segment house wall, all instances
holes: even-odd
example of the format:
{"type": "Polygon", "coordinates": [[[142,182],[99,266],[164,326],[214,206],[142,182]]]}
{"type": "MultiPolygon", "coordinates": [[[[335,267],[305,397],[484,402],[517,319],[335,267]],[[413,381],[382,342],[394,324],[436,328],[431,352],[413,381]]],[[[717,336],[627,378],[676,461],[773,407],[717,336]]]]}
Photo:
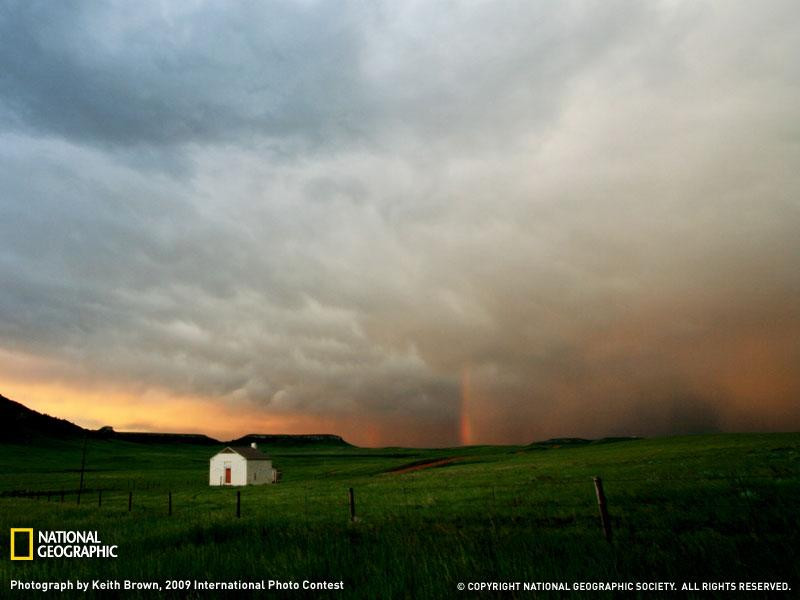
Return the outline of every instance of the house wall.
{"type": "Polygon", "coordinates": [[[214,486],[224,485],[225,469],[226,465],[230,465],[231,469],[231,483],[228,485],[242,486],[247,484],[247,461],[241,456],[235,453],[220,453],[210,459],[209,480],[209,485],[214,486]]]}
{"type": "Polygon", "coordinates": [[[259,485],[271,483],[273,482],[273,469],[271,460],[251,460],[247,462],[247,484],[254,485],[259,485]]]}

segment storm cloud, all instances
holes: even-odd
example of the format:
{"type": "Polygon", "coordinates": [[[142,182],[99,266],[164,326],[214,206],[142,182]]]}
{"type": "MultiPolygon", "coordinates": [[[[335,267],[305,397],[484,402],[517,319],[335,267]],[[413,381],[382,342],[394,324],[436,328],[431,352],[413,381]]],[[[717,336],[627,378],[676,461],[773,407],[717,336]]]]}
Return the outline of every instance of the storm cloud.
{"type": "Polygon", "coordinates": [[[201,418],[204,411],[283,419],[287,430],[324,426],[362,444],[525,442],[552,436],[688,433],[696,431],[798,429],[800,423],[800,15],[795,2],[336,3],[4,3],[0,15],[0,393],[52,409],[53,396],[70,396],[58,416],[124,426],[123,405],[142,412],[132,423],[175,428],[157,417],[159,404],[181,403],[185,427],[220,435],[247,433],[241,424],[201,418]]]}

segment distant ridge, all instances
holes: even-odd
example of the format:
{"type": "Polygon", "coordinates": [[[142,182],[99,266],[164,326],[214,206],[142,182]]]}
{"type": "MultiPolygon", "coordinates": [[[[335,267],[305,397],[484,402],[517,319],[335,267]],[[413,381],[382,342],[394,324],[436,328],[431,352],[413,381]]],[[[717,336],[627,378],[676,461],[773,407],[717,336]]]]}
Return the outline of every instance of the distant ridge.
{"type": "Polygon", "coordinates": [[[538,442],[533,442],[526,447],[532,449],[548,449],[564,447],[570,447],[588,445],[592,445],[633,441],[641,439],[640,437],[607,437],[596,439],[574,438],[554,438],[538,442]]]}
{"type": "Polygon", "coordinates": [[[330,446],[353,447],[340,436],[331,434],[300,434],[296,435],[282,434],[249,434],[240,438],[225,443],[228,445],[248,445],[254,442],[262,445],[271,446],[286,446],[318,445],[330,446]]]}
{"type": "Polygon", "coordinates": [[[296,446],[316,445],[353,447],[338,435],[328,434],[293,435],[285,434],[250,434],[226,443],[202,434],[131,432],[119,432],[108,426],[95,430],[86,429],[67,420],[40,413],[4,396],[0,395],[0,443],[28,443],[49,438],[64,439],[86,438],[118,440],[144,444],[170,444],[174,443],[212,446],[223,445],[248,445],[253,442],[269,446],[296,446]]]}
{"type": "Polygon", "coordinates": [[[115,439],[137,443],[152,444],[175,443],[184,443],[202,445],[217,445],[221,442],[203,434],[193,434],[149,432],[118,432],[107,426],[98,430],[88,432],[92,437],[106,439],[115,439]]]}

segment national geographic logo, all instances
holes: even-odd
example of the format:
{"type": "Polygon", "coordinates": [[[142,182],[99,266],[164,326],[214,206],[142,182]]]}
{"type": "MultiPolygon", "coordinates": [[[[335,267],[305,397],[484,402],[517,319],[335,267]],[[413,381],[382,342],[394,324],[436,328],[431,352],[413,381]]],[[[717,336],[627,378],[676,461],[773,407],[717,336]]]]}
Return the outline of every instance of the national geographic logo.
{"type": "Polygon", "coordinates": [[[32,528],[10,528],[10,560],[33,560],[33,538],[34,536],[32,528]],[[21,540],[23,543],[19,544],[21,540]]]}
{"type": "Polygon", "coordinates": [[[34,557],[43,559],[54,558],[117,558],[118,545],[103,544],[96,531],[57,531],[39,530],[35,536],[33,528],[10,528],[10,560],[33,560],[34,557]],[[34,536],[36,539],[36,547],[34,552],[34,536]]]}

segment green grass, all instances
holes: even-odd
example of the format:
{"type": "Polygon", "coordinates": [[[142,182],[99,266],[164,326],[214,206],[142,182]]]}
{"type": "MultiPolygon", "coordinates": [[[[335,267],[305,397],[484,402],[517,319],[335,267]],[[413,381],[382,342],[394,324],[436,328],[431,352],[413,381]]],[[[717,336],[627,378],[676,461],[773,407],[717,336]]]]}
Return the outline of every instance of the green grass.
{"type": "MultiPolygon", "coordinates": [[[[207,487],[208,460],[215,448],[176,445],[154,446],[115,441],[90,441],[87,450],[87,471],[80,505],[75,503],[82,444],[51,442],[35,446],[0,446],[0,492],[28,490],[41,498],[0,497],[0,545],[7,550],[9,528],[97,530],[103,542],[119,544],[119,560],[41,560],[0,563],[4,594],[10,580],[114,579],[293,580],[344,580],[347,598],[445,598],[476,595],[456,592],[458,581],[786,581],[799,590],[800,434],[729,434],[539,447],[475,447],[433,450],[333,448],[265,449],[285,476],[279,485],[242,488],[242,518],[235,518],[235,490],[207,487]],[[615,537],[610,545],[602,537],[592,479],[603,476],[615,537]],[[402,473],[387,471],[417,461],[457,456],[457,460],[443,466],[402,473]],[[358,522],[349,522],[347,488],[355,488],[358,522]],[[173,515],[167,516],[167,492],[173,493],[173,515]],[[134,500],[131,514],[126,510],[130,490],[134,500]],[[102,508],[96,505],[102,488],[102,508]],[[61,504],[59,491],[68,492],[61,504]]],[[[482,597],[536,597],[531,592],[482,594],[482,597]]],[[[599,597],[594,592],[571,597],[599,597]]]]}

